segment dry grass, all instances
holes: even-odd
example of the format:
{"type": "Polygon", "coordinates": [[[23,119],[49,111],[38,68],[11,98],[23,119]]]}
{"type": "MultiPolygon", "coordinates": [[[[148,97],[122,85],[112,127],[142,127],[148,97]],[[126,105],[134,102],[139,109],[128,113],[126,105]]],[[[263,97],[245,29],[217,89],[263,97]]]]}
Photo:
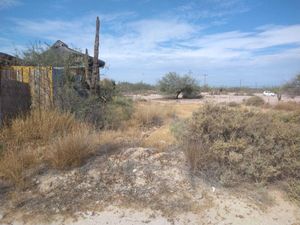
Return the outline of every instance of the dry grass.
{"type": "Polygon", "coordinates": [[[293,111],[300,111],[300,104],[296,102],[292,101],[287,101],[289,102],[279,102],[276,106],[275,104],[274,109],[278,110],[293,111]]]}
{"type": "Polygon", "coordinates": [[[46,157],[52,167],[59,169],[65,169],[70,168],[76,166],[80,166],[83,162],[86,159],[93,154],[97,147],[97,135],[88,129],[83,130],[81,129],[75,132],[59,137],[55,140],[53,144],[48,147],[49,149],[48,153],[46,157]]]}
{"type": "Polygon", "coordinates": [[[176,117],[175,116],[175,112],[173,107],[157,103],[149,103],[145,104],[141,103],[136,106],[135,112],[131,121],[132,124],[135,124],[141,127],[145,127],[160,126],[168,119],[176,117]]]}
{"type": "Polygon", "coordinates": [[[7,180],[16,185],[16,186],[23,187],[25,183],[25,175],[24,173],[26,169],[34,167],[38,162],[38,159],[36,154],[28,149],[20,152],[13,151],[11,150],[4,152],[0,159],[0,178],[2,177],[7,180]]]}
{"type": "Polygon", "coordinates": [[[166,149],[169,146],[175,143],[175,139],[173,135],[171,134],[170,130],[169,125],[165,125],[157,129],[156,129],[150,133],[145,135],[145,136],[142,142],[143,147],[147,147],[156,148],[162,151],[166,149]]]}
{"type": "Polygon", "coordinates": [[[17,144],[21,145],[25,143],[32,142],[47,142],[53,138],[61,136],[74,130],[77,130],[82,124],[75,120],[74,116],[68,113],[61,113],[55,110],[41,110],[43,111],[33,110],[29,115],[15,119],[10,126],[5,128],[1,131],[1,135],[6,142],[13,142],[13,144],[17,144]]]}
{"type": "Polygon", "coordinates": [[[118,145],[122,144],[125,145],[129,143],[127,142],[135,143],[140,141],[142,137],[142,135],[140,131],[135,127],[127,127],[121,130],[105,130],[101,131],[98,135],[98,139],[100,143],[100,145],[111,145],[109,144],[118,145]]]}
{"type": "Polygon", "coordinates": [[[85,157],[87,152],[90,152],[90,146],[86,142],[91,140],[87,135],[93,128],[87,126],[86,124],[76,121],[74,117],[68,113],[61,113],[55,110],[51,111],[50,110],[44,111],[33,111],[26,116],[15,119],[10,126],[4,127],[0,132],[1,141],[0,164],[0,176],[17,186],[22,186],[24,183],[27,169],[36,167],[39,164],[44,163],[47,158],[50,159],[51,165],[63,168],[80,162],[80,157],[85,157]],[[59,156],[55,163],[54,152],[59,156]],[[52,151],[47,151],[50,147],[52,151]],[[78,150],[82,148],[82,153],[78,150]],[[65,159],[69,156],[69,160],[65,159]]]}

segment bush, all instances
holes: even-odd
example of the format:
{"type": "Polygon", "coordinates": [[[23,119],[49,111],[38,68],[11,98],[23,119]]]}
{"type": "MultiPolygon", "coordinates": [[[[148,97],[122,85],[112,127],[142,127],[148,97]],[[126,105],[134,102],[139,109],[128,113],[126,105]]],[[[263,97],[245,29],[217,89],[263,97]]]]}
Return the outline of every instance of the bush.
{"type": "Polygon", "coordinates": [[[64,89],[62,95],[64,96],[58,103],[58,108],[65,112],[69,112],[75,115],[75,118],[80,120],[91,124],[96,127],[100,129],[107,128],[111,128],[115,129],[121,126],[123,122],[129,119],[133,111],[132,100],[128,98],[120,96],[114,88],[113,82],[108,80],[103,80],[101,83],[100,91],[99,95],[80,96],[75,89],[69,87],[64,89]]]}
{"type": "Polygon", "coordinates": [[[206,105],[193,114],[192,118],[183,123],[175,129],[175,135],[180,140],[180,144],[184,151],[192,169],[197,172],[204,175],[208,178],[217,181],[226,186],[236,185],[242,182],[273,182],[281,180],[299,180],[300,176],[300,125],[294,123],[286,122],[279,116],[271,112],[266,113],[260,112],[255,112],[249,109],[237,108],[230,108],[226,106],[206,105]]]}
{"type": "Polygon", "coordinates": [[[124,97],[119,96],[115,96],[112,101],[108,103],[105,109],[104,113],[105,119],[104,124],[103,124],[105,128],[114,129],[121,128],[124,123],[124,122],[129,120],[130,119],[132,115],[134,110],[133,107],[133,103],[131,99],[124,97]]]}
{"type": "Polygon", "coordinates": [[[196,97],[199,91],[199,87],[197,84],[196,80],[190,76],[189,75],[181,76],[176,73],[172,72],[167,74],[159,81],[158,86],[161,92],[165,93],[166,94],[175,95],[176,99],[178,98],[181,93],[183,97],[184,98],[191,98],[196,97]]]}
{"type": "Polygon", "coordinates": [[[236,102],[232,101],[227,104],[229,107],[237,107],[241,105],[236,102]]]}
{"type": "Polygon", "coordinates": [[[152,85],[141,82],[135,83],[123,82],[119,82],[117,85],[117,89],[122,93],[129,94],[133,93],[140,94],[148,93],[156,90],[156,87],[152,85]]]}
{"type": "Polygon", "coordinates": [[[300,74],[298,75],[293,79],[289,82],[284,85],[283,88],[282,88],[284,92],[288,94],[288,95],[292,97],[299,96],[300,94],[300,74]]]}
{"type": "Polygon", "coordinates": [[[248,98],[245,103],[246,103],[247,106],[261,106],[265,104],[264,100],[262,100],[264,99],[258,96],[253,96],[249,98],[248,98]]]}

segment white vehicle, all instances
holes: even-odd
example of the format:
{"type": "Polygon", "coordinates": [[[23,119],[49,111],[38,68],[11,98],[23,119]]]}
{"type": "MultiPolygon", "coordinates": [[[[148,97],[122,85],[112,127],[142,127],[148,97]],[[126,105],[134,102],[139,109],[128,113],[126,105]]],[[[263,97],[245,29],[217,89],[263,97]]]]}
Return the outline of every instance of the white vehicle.
{"type": "Polygon", "coordinates": [[[275,93],[268,91],[264,91],[263,94],[265,96],[275,96],[275,93]]]}

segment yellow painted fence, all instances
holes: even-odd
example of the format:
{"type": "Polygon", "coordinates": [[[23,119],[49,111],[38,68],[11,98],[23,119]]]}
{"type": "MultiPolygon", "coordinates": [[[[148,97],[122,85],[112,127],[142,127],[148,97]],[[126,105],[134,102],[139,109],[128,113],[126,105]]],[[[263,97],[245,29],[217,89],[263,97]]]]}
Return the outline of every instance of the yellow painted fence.
{"type": "Polygon", "coordinates": [[[15,80],[20,82],[29,84],[31,96],[32,107],[41,106],[48,107],[53,105],[53,71],[52,67],[48,67],[26,66],[12,66],[8,67],[0,67],[0,79],[3,80],[5,79],[10,80],[15,80]]]}

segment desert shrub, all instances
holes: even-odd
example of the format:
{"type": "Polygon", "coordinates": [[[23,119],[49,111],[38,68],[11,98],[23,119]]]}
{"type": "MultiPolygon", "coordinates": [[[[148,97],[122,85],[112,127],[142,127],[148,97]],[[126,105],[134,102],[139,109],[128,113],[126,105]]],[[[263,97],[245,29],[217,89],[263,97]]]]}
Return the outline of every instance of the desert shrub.
{"type": "Polygon", "coordinates": [[[155,104],[153,103],[151,104],[138,104],[133,115],[133,122],[137,124],[139,126],[146,127],[157,126],[161,126],[167,118],[174,118],[175,114],[175,112],[173,108],[169,106],[159,104],[155,104]]]}
{"type": "Polygon", "coordinates": [[[104,116],[105,116],[104,127],[107,128],[112,129],[116,129],[122,127],[123,123],[129,120],[131,117],[134,110],[132,100],[128,98],[119,96],[115,96],[112,100],[112,101],[108,103],[105,109],[104,116]]]}
{"type": "Polygon", "coordinates": [[[231,103],[230,101],[227,105],[230,107],[237,107],[241,105],[236,102],[231,101],[231,103]]]}
{"type": "Polygon", "coordinates": [[[279,102],[276,106],[275,104],[274,109],[278,110],[293,111],[299,110],[300,112],[300,104],[296,102],[292,101],[287,101],[289,102],[279,102]]]}
{"type": "Polygon", "coordinates": [[[72,86],[65,85],[63,89],[59,89],[62,92],[56,102],[57,108],[64,112],[68,112],[74,115],[76,119],[86,122],[91,124],[99,129],[108,128],[118,128],[124,121],[129,119],[133,110],[132,102],[131,100],[120,95],[118,91],[114,82],[107,79],[103,79],[100,84],[100,88],[96,94],[85,93],[87,91],[80,90],[80,87],[74,88],[72,86]],[[79,94],[84,92],[85,94],[79,94]]]}
{"type": "Polygon", "coordinates": [[[264,99],[258,96],[253,96],[249,98],[248,98],[245,103],[246,105],[251,106],[261,106],[265,104],[264,99]]]}
{"type": "Polygon", "coordinates": [[[119,82],[117,85],[117,89],[122,93],[128,94],[131,93],[139,94],[148,93],[156,90],[156,87],[153,85],[148,84],[143,82],[134,83],[126,82],[119,82]]]}
{"type": "Polygon", "coordinates": [[[299,180],[300,176],[300,125],[294,123],[286,122],[272,112],[265,113],[243,108],[230,108],[226,106],[209,105],[205,105],[193,114],[192,118],[182,123],[174,129],[175,134],[181,145],[191,166],[194,171],[204,175],[208,178],[219,182],[224,185],[230,186],[243,182],[264,182],[266,183],[290,179],[299,180]]]}
{"type": "Polygon", "coordinates": [[[161,92],[165,94],[172,95],[174,95],[177,99],[181,93],[183,97],[184,98],[191,98],[196,97],[199,92],[200,89],[198,85],[197,86],[197,81],[189,75],[180,76],[179,74],[172,72],[167,74],[158,82],[158,86],[161,92]]]}
{"type": "Polygon", "coordinates": [[[292,97],[299,96],[300,94],[300,74],[298,75],[290,81],[284,85],[283,86],[282,88],[284,92],[288,94],[288,95],[292,97]]]}
{"type": "Polygon", "coordinates": [[[64,169],[76,166],[80,166],[86,158],[88,158],[94,151],[96,147],[96,143],[97,137],[87,128],[85,129],[81,129],[65,135],[58,137],[52,145],[48,147],[49,149],[48,153],[46,157],[52,167],[59,169],[64,169]]]}

